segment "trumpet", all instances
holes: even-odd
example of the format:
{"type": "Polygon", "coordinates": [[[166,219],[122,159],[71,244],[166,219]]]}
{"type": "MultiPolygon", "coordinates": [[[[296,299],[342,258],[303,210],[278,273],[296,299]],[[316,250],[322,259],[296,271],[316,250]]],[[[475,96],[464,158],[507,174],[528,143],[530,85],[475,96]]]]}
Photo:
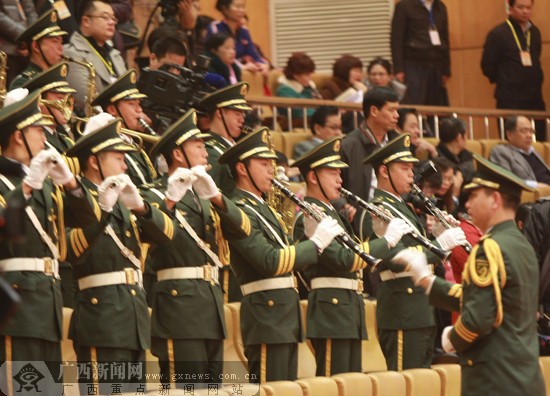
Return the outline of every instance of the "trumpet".
{"type": "MultiPolygon", "coordinates": [[[[144,143],[155,144],[161,137],[155,134],[154,136],[145,133],[139,132],[125,128],[121,128],[120,131],[123,134],[131,137],[136,139],[138,144],[142,147],[144,147],[144,143]]],[[[79,136],[83,136],[82,125],[87,123],[89,120],[89,118],[85,118],[74,116],[70,119],[77,124],[76,125],[75,129],[79,136]]]]}
{"type": "Polygon", "coordinates": [[[72,114],[72,106],[70,102],[71,100],[70,95],[66,95],[66,97],[62,99],[52,100],[40,99],[41,104],[56,110],[60,111],[65,119],[65,120],[70,121],[72,114]]]}
{"type": "Polygon", "coordinates": [[[96,96],[96,73],[93,64],[83,60],[77,60],[65,55],[61,57],[66,61],[71,62],[86,68],[88,72],[87,89],[85,113],[86,117],[91,117],[94,113],[92,103],[96,96]]]}
{"type": "MultiPolygon", "coordinates": [[[[343,188],[340,188],[340,192],[342,196],[356,204],[375,216],[388,223],[394,218],[377,206],[364,200],[358,196],[343,188]]],[[[433,253],[443,261],[445,261],[451,253],[440,248],[435,245],[427,238],[413,230],[409,235],[414,240],[433,253]]]]}
{"type": "MultiPolygon", "coordinates": [[[[417,185],[413,183],[411,187],[412,187],[412,192],[421,199],[424,210],[433,216],[447,229],[453,228],[454,226],[448,222],[443,211],[436,206],[417,185]]],[[[472,249],[471,243],[467,243],[466,245],[462,245],[463,249],[469,254],[472,249]]]]}
{"type": "MultiPolygon", "coordinates": [[[[366,262],[370,272],[375,272],[378,265],[382,260],[374,257],[363,251],[360,245],[351,238],[346,232],[338,236],[334,239],[341,244],[349,248],[356,254],[361,257],[362,260],[366,262]]],[[[318,222],[322,221],[327,215],[321,212],[320,212],[308,203],[302,200],[281,183],[281,182],[273,178],[272,182],[273,186],[280,191],[303,210],[306,213],[318,222]]]]}

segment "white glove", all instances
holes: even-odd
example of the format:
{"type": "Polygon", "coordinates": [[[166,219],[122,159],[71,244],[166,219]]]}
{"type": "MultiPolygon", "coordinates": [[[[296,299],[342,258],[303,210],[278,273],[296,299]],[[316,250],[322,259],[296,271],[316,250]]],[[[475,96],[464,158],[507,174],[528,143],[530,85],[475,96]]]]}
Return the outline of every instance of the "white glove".
{"type": "MultiPolygon", "coordinates": [[[[388,223],[379,217],[374,215],[375,214],[371,214],[372,220],[372,226],[374,234],[379,238],[383,238],[387,230],[388,224],[388,223]]],[[[390,212],[386,209],[380,206],[377,207],[383,212],[387,214],[389,218],[393,217],[390,212]]]]}
{"type": "Polygon", "coordinates": [[[318,248],[321,254],[327,246],[331,243],[334,238],[344,232],[343,228],[339,225],[336,219],[329,217],[325,217],[318,225],[313,235],[309,238],[318,248]]]}
{"type": "Polygon", "coordinates": [[[462,229],[458,227],[454,227],[446,230],[440,235],[436,238],[436,241],[443,250],[451,251],[455,247],[461,245],[465,245],[467,242],[466,237],[462,229]]]}
{"type": "Polygon", "coordinates": [[[4,102],[4,107],[5,107],[18,102],[22,100],[27,97],[29,93],[28,89],[24,88],[17,88],[7,92],[4,102]]]}
{"type": "Polygon", "coordinates": [[[128,175],[124,174],[119,176],[125,183],[125,187],[121,191],[119,195],[119,199],[120,203],[130,210],[144,210],[144,203],[143,199],[139,193],[139,191],[128,175]]]}
{"type": "Polygon", "coordinates": [[[104,211],[108,213],[112,212],[113,208],[117,202],[120,194],[122,190],[126,187],[126,181],[120,177],[121,175],[115,176],[110,176],[104,179],[102,183],[98,186],[98,199],[100,208],[104,211]]]}
{"type": "Polygon", "coordinates": [[[35,156],[31,160],[29,168],[29,172],[22,181],[33,189],[40,190],[43,188],[43,183],[50,171],[55,165],[52,159],[54,154],[55,150],[51,149],[47,150],[43,150],[35,156]]]}
{"type": "Polygon", "coordinates": [[[393,218],[387,226],[386,233],[385,231],[384,237],[388,243],[389,248],[394,248],[404,235],[412,232],[414,228],[404,220],[399,218],[393,218]]]}
{"type": "Polygon", "coordinates": [[[315,232],[317,227],[320,223],[314,219],[310,216],[304,214],[304,231],[305,235],[307,238],[311,238],[315,232]]]}
{"type": "Polygon", "coordinates": [[[49,170],[49,175],[55,185],[65,185],[72,181],[75,177],[71,172],[67,164],[61,155],[57,151],[53,150],[47,150],[52,152],[51,160],[54,162],[54,166],[49,170]]]}
{"type": "Polygon", "coordinates": [[[197,178],[192,170],[186,168],[178,167],[168,179],[168,183],[166,193],[166,197],[170,200],[175,202],[179,202],[185,195],[187,191],[191,189],[193,184],[197,178]]]}
{"type": "Polygon", "coordinates": [[[196,179],[193,185],[195,191],[200,198],[205,199],[210,199],[220,194],[219,190],[211,176],[207,172],[205,166],[199,165],[192,168],[191,169],[195,175],[196,179]]]}
{"type": "MultiPolygon", "coordinates": [[[[439,221],[438,221],[436,217],[436,221],[432,231],[432,235],[436,237],[440,237],[439,236],[448,229],[439,221]]],[[[444,211],[443,212],[444,218],[448,224],[449,224],[453,227],[458,227],[460,226],[460,222],[451,215],[444,211]]]]}
{"type": "Polygon", "coordinates": [[[453,327],[454,326],[449,326],[445,327],[442,333],[441,339],[442,343],[442,347],[445,352],[450,353],[455,353],[456,351],[450,340],[449,334],[453,327]]]}
{"type": "Polygon", "coordinates": [[[87,122],[84,130],[82,135],[86,135],[95,131],[96,130],[101,128],[107,125],[111,121],[115,120],[115,117],[108,113],[103,112],[89,118],[88,122],[87,122]]]}
{"type": "Polygon", "coordinates": [[[396,264],[400,264],[404,266],[404,271],[409,271],[413,273],[411,277],[417,287],[421,280],[427,277],[433,276],[432,272],[429,267],[427,263],[426,255],[422,252],[415,250],[408,249],[404,249],[392,258],[392,262],[396,264]]]}

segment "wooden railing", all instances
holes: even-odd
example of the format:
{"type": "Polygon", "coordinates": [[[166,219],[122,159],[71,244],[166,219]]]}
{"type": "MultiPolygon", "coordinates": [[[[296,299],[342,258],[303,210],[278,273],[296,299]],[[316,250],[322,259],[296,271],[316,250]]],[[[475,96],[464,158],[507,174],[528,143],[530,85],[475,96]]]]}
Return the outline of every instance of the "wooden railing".
{"type": "MultiPolygon", "coordinates": [[[[546,141],[550,141],[550,112],[514,110],[483,109],[452,107],[401,105],[408,107],[414,107],[419,115],[420,130],[423,131],[423,124],[427,117],[433,117],[434,131],[435,137],[439,138],[439,119],[443,117],[460,117],[467,122],[470,139],[488,138],[495,138],[504,139],[504,119],[510,116],[523,115],[531,119],[534,126],[535,120],[544,120],[546,128],[546,141]]],[[[293,128],[294,122],[291,109],[302,109],[302,116],[299,123],[304,129],[308,130],[308,123],[307,110],[324,105],[335,106],[346,111],[353,111],[355,123],[357,127],[358,114],[362,113],[362,105],[357,103],[347,103],[325,100],[315,100],[260,96],[251,96],[246,98],[249,104],[257,106],[260,112],[264,112],[265,116],[272,117],[272,129],[277,130],[278,119],[285,118],[290,132],[293,128]],[[280,111],[283,107],[286,111],[280,111]]]]}

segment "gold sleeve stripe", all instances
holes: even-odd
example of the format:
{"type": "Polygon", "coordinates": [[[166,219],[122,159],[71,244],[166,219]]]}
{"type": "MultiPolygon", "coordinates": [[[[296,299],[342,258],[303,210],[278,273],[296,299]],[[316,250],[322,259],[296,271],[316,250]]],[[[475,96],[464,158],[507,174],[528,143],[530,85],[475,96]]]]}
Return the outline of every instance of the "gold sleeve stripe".
{"type": "Polygon", "coordinates": [[[241,213],[241,229],[244,231],[247,236],[249,236],[251,231],[251,225],[249,217],[240,209],[239,209],[241,213]]]}
{"type": "Polygon", "coordinates": [[[291,256],[291,252],[289,247],[288,247],[284,249],[285,251],[285,259],[281,274],[284,274],[288,272],[290,265],[291,256]]]}
{"type": "Polygon", "coordinates": [[[82,231],[79,229],[72,229],[70,232],[69,237],[71,245],[71,247],[74,253],[77,257],[80,257],[84,251],[85,250],[81,242],[78,237],[78,231],[82,231]]]}
{"type": "Polygon", "coordinates": [[[463,289],[461,284],[456,284],[452,285],[448,292],[448,295],[455,298],[461,298],[463,289]]]}
{"type": "Polygon", "coordinates": [[[353,264],[351,268],[350,272],[355,272],[361,269],[362,263],[362,259],[356,254],[354,254],[353,264]]]}
{"type": "Polygon", "coordinates": [[[7,205],[7,204],[3,196],[0,195],[0,206],[2,207],[6,207],[7,205]]]}
{"type": "Polygon", "coordinates": [[[161,212],[164,222],[164,234],[171,240],[173,239],[174,233],[174,228],[172,220],[163,212],[161,212]]]}
{"type": "Polygon", "coordinates": [[[85,235],[82,229],[77,229],[77,237],[84,251],[89,248],[89,244],[86,239],[85,235]]]}
{"type": "Polygon", "coordinates": [[[282,248],[284,249],[279,249],[279,261],[277,269],[275,273],[275,275],[279,275],[283,273],[286,262],[286,252],[287,248],[282,248]]]}
{"type": "Polygon", "coordinates": [[[478,337],[478,334],[475,333],[467,329],[465,325],[462,322],[461,318],[460,316],[455,324],[454,328],[457,335],[466,341],[470,343],[475,341],[478,337]]]}
{"type": "Polygon", "coordinates": [[[64,217],[64,202],[60,187],[55,187],[52,194],[57,206],[57,233],[59,253],[59,260],[65,260],[67,256],[67,240],[65,224],[64,217]]]}
{"type": "Polygon", "coordinates": [[[92,198],[92,208],[95,216],[98,222],[101,220],[101,210],[95,198],[92,198]]]}
{"type": "Polygon", "coordinates": [[[287,268],[286,272],[291,272],[294,268],[296,256],[296,249],[294,245],[289,247],[289,259],[287,268]]]}

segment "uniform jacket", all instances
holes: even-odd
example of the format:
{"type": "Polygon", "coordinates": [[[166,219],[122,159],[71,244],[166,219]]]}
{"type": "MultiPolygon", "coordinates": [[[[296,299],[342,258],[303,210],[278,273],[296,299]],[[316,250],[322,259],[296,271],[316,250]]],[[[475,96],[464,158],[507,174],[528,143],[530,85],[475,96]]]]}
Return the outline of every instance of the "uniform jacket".
{"type": "MultiPolygon", "coordinates": [[[[83,346],[106,347],[139,350],[148,349],[150,341],[150,327],[149,314],[144,290],[137,285],[113,285],[90,288],[77,292],[75,309],[72,315],[69,336],[77,345],[83,346]]],[[[70,229],[69,257],[73,265],[74,279],[80,279],[89,275],[118,271],[122,271],[126,268],[135,268],[133,264],[121,254],[120,250],[111,237],[104,232],[105,226],[109,223],[123,244],[132,251],[138,259],[141,255],[141,241],[152,243],[166,243],[173,237],[174,225],[171,219],[152,205],[148,214],[137,218],[126,208],[117,203],[110,214],[104,213],[103,221],[99,224],[70,229]]],[[[92,195],[97,196],[97,186],[85,177],[81,180],[92,195]]]]}
{"type": "MultiPolygon", "coordinates": [[[[317,249],[312,241],[304,241],[295,245],[286,235],[282,221],[268,205],[261,202],[248,192],[236,189],[233,199],[249,218],[251,226],[250,235],[243,240],[229,241],[231,252],[231,266],[240,284],[243,285],[247,283],[270,278],[291,276],[292,271],[304,268],[308,265],[317,263],[317,249]],[[268,226],[258,218],[256,212],[262,216],[286,246],[281,246],[268,226]]],[[[300,317],[299,297],[296,289],[287,288],[253,293],[243,297],[241,305],[241,326],[244,345],[250,345],[300,342],[303,338],[300,317]]]]}
{"type": "MultiPolygon", "coordinates": [[[[69,44],[64,45],[64,55],[72,58],[76,60],[89,62],[94,66],[96,75],[95,85],[97,93],[100,93],[127,70],[124,60],[120,52],[115,49],[111,50],[110,55],[113,65],[113,69],[116,75],[112,76],[108,69],[103,62],[95,53],[92,46],[82,34],[77,31],[72,34],[69,44]]],[[[77,91],[75,94],[75,108],[81,111],[84,109],[86,101],[89,73],[87,68],[72,62],[67,77],[69,84],[77,91]]]]}
{"type": "MultiPolygon", "coordinates": [[[[161,280],[157,282],[154,291],[152,321],[152,336],[167,339],[225,339],[225,328],[222,290],[220,284],[200,279],[161,280]]],[[[228,211],[217,210],[208,200],[196,198],[200,203],[200,209],[191,192],[188,192],[181,201],[176,204],[176,209],[180,212],[202,240],[208,244],[211,250],[219,256],[224,254],[228,249],[225,238],[241,238],[247,236],[250,224],[248,218],[231,200],[223,198],[228,211]]],[[[207,264],[213,266],[217,266],[197,244],[175,217],[173,212],[169,212],[156,190],[164,194],[167,184],[167,174],[160,182],[155,184],[153,188],[143,190],[146,199],[154,205],[158,205],[164,212],[172,217],[175,223],[173,240],[152,250],[153,269],[156,271],[169,268],[186,267],[199,267],[207,264]]]]}
{"type": "Polygon", "coordinates": [[[208,155],[208,162],[212,167],[209,172],[215,183],[221,190],[224,195],[231,197],[235,189],[235,182],[231,174],[229,166],[225,164],[220,164],[218,160],[225,150],[230,147],[229,143],[222,137],[215,132],[209,131],[211,137],[206,139],[205,145],[208,155]]]}
{"type": "MultiPolygon", "coordinates": [[[[528,162],[519,151],[515,149],[508,144],[494,146],[490,154],[490,160],[508,170],[524,180],[530,180],[535,181],[536,179],[535,173],[528,162]]],[[[546,164],[544,160],[534,149],[533,152],[540,162],[540,166],[544,166],[550,173],[550,169],[546,164]]]]}
{"type": "MultiPolygon", "coordinates": [[[[415,286],[410,276],[382,282],[378,285],[377,300],[377,318],[378,328],[391,330],[424,328],[435,325],[433,308],[429,304],[428,298],[421,287],[415,286]]],[[[419,233],[423,233],[423,228],[420,221],[406,203],[398,200],[392,195],[377,188],[374,193],[373,203],[387,209],[396,217],[403,217],[416,227],[419,233]],[[404,216],[399,216],[398,212],[404,216]]],[[[402,267],[397,267],[388,260],[384,260],[380,265],[380,272],[387,269],[397,272],[402,271],[402,267]]],[[[404,247],[420,247],[417,242],[405,235],[401,241],[404,247]]],[[[429,262],[437,264],[439,262],[436,256],[422,247],[421,249],[427,254],[429,262]]]]}
{"type": "Polygon", "coordinates": [[[517,228],[512,219],[495,225],[481,241],[477,252],[473,251],[466,266],[462,285],[452,284],[437,277],[430,293],[430,301],[435,305],[444,309],[460,311],[460,315],[451,332],[451,341],[458,353],[462,371],[462,395],[545,395],[544,385],[539,365],[539,349],[537,337],[536,320],[538,293],[537,285],[539,280],[537,260],[533,249],[517,228]],[[499,309],[502,308],[502,322],[497,321],[499,309]],[[499,268],[498,259],[499,255],[503,260],[503,268],[499,268]],[[488,253],[496,248],[498,252],[494,254],[488,253]],[[492,246],[488,248],[489,241],[492,246]]]}
{"type": "Polygon", "coordinates": [[[132,181],[137,187],[145,184],[152,183],[157,177],[156,171],[150,159],[143,149],[137,146],[137,151],[134,151],[125,153],[125,162],[128,168],[126,173],[129,175],[132,181]]]}
{"type": "Polygon", "coordinates": [[[15,77],[11,83],[9,89],[11,90],[22,87],[26,83],[32,79],[37,75],[43,71],[39,66],[32,62],[30,62],[23,72],[15,77]]]}
{"type": "Polygon", "coordinates": [[[1,2],[0,13],[0,50],[4,51],[7,55],[18,55],[17,50],[17,46],[15,42],[18,36],[31,24],[36,20],[37,14],[33,0],[23,0],[19,1],[15,0],[5,0],[1,2]],[[20,6],[27,20],[23,20],[19,10],[20,6]]]}
{"type": "MultiPolygon", "coordinates": [[[[14,316],[0,330],[1,335],[36,338],[52,342],[60,342],[62,334],[62,312],[61,281],[39,272],[27,271],[10,271],[2,274],[5,280],[14,287],[22,298],[22,302],[14,316]]],[[[67,256],[67,241],[65,233],[65,226],[73,226],[81,224],[97,224],[101,216],[99,208],[94,199],[85,190],[82,197],[77,197],[69,193],[65,195],[47,177],[42,190],[34,190],[27,204],[32,208],[44,230],[58,247],[61,261],[67,256]]],[[[26,238],[16,243],[5,238],[0,244],[0,260],[19,257],[52,258],[53,254],[41,238],[27,214],[23,212],[22,217],[26,238]]],[[[16,187],[13,191],[0,179],[0,191],[2,206],[7,203],[25,202],[21,186],[23,177],[5,176],[16,187]]],[[[12,162],[0,156],[0,168],[4,169],[12,162]]]]}

